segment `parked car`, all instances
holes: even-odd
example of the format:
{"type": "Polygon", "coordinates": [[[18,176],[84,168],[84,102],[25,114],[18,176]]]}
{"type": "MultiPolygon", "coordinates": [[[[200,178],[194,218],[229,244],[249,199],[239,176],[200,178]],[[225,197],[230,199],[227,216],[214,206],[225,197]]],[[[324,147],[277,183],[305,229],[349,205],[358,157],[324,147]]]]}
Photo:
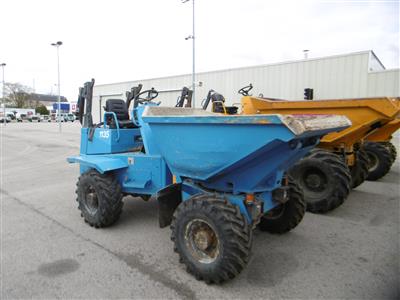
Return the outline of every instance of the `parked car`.
{"type": "Polygon", "coordinates": [[[64,122],[64,117],[62,113],[60,119],[56,113],[52,113],[50,116],[50,122],[58,122],[58,120],[59,118],[61,122],[64,122]]]}
{"type": "Polygon", "coordinates": [[[4,123],[4,122],[8,123],[11,122],[11,118],[9,116],[3,117],[5,116],[1,116],[0,119],[0,123],[4,123]]]}
{"type": "Polygon", "coordinates": [[[26,120],[27,120],[27,115],[25,114],[20,114],[17,118],[17,122],[22,122],[26,120]]]}
{"type": "Polygon", "coordinates": [[[41,121],[44,122],[51,122],[51,117],[48,115],[42,115],[40,118],[41,121]]]}
{"type": "Polygon", "coordinates": [[[54,121],[56,122],[60,122],[58,121],[63,122],[65,121],[65,118],[63,114],[59,115],[60,116],[56,115],[54,117],[54,121]]]}
{"type": "Polygon", "coordinates": [[[40,115],[32,115],[28,116],[28,121],[31,122],[40,122],[40,115]]]}
{"type": "Polygon", "coordinates": [[[12,113],[8,112],[7,114],[6,112],[6,116],[10,118],[11,122],[13,120],[16,120],[16,117],[14,113],[12,113]]]}
{"type": "Polygon", "coordinates": [[[67,114],[65,114],[64,117],[64,121],[67,122],[69,121],[74,122],[75,120],[75,115],[71,113],[67,114]]]}

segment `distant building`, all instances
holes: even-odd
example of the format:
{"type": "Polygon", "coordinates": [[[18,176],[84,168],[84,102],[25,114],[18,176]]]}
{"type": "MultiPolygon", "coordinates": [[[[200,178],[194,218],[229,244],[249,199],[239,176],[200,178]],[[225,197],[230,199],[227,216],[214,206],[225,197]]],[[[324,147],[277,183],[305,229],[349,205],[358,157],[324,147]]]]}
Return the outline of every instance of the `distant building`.
{"type": "MultiPolygon", "coordinates": [[[[240,102],[241,95],[237,93],[239,89],[251,83],[255,86],[251,93],[256,96],[261,94],[266,97],[294,100],[304,99],[305,88],[312,89],[313,99],[334,99],[387,96],[400,97],[399,82],[400,69],[386,69],[372,50],[362,52],[315,58],[238,68],[198,73],[196,75],[196,98],[195,106],[200,108],[202,100],[206,97],[208,90],[212,89],[224,95],[228,105],[240,102]]],[[[182,75],[99,85],[94,86],[93,99],[93,117],[96,122],[102,119],[103,108],[107,99],[116,98],[124,99],[125,92],[139,83],[143,83],[143,90],[153,87],[160,92],[157,100],[162,102],[162,106],[174,106],[183,86],[191,87],[192,74],[182,75]]]]}
{"type": "MultiPolygon", "coordinates": [[[[52,106],[53,104],[58,102],[58,96],[56,95],[41,94],[35,93],[30,93],[27,101],[29,105],[29,106],[36,107],[40,105],[48,106],[52,106]]],[[[63,96],[60,96],[60,102],[68,102],[67,98],[63,96]]]]}

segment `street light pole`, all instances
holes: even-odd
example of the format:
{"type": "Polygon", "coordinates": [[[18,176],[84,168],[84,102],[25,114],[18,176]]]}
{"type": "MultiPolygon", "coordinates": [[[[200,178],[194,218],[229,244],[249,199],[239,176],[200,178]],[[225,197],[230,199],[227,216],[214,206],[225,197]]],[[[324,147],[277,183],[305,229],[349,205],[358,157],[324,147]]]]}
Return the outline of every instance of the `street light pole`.
{"type": "MultiPolygon", "coordinates": [[[[192,0],[192,35],[189,36],[185,38],[185,40],[192,39],[192,88],[193,92],[192,97],[192,103],[193,109],[195,106],[195,0],[192,0]]],[[[182,3],[185,3],[189,1],[190,0],[182,0],[182,3]]]]}
{"type": "Polygon", "coordinates": [[[6,65],[6,63],[1,63],[0,65],[2,68],[2,90],[3,114],[3,119],[5,127],[7,122],[6,116],[6,112],[5,105],[6,107],[5,100],[5,82],[4,69],[6,65]]]}
{"type": "Polygon", "coordinates": [[[192,49],[193,47],[192,58],[193,62],[192,69],[192,79],[193,93],[192,98],[193,104],[193,108],[195,108],[195,0],[192,0],[192,12],[193,16],[192,33],[193,38],[192,39],[192,49]]]}
{"type": "Polygon", "coordinates": [[[58,101],[57,114],[57,118],[59,125],[59,131],[61,134],[61,108],[60,85],[60,74],[59,55],[59,47],[63,44],[61,43],[63,42],[59,41],[55,43],[52,43],[51,45],[56,47],[57,49],[57,62],[58,80],[58,101]]]}

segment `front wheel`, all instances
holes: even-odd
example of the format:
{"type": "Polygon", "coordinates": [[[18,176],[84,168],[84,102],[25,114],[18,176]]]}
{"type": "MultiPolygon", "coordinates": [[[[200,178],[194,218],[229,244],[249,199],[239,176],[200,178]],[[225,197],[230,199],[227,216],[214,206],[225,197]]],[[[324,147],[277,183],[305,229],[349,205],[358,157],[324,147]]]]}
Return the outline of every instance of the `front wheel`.
{"type": "Polygon", "coordinates": [[[262,216],[258,225],[259,229],[266,232],[280,234],[285,233],[293,229],[300,223],[304,216],[306,209],[306,202],[305,204],[303,193],[301,189],[293,179],[288,175],[288,198],[287,202],[279,205],[271,210],[267,212],[262,216]]]}
{"type": "Polygon", "coordinates": [[[304,197],[307,204],[307,211],[314,213],[325,213],[334,209],[342,205],[350,192],[351,176],[350,171],[347,166],[338,155],[322,149],[313,149],[308,156],[304,158],[297,163],[290,169],[290,173],[297,182],[304,193],[304,197]]]}
{"type": "Polygon", "coordinates": [[[88,224],[97,228],[109,226],[116,222],[118,220],[121,213],[123,204],[122,199],[121,187],[115,177],[111,174],[101,174],[95,170],[91,170],[84,173],[79,177],[76,193],[77,193],[78,208],[81,212],[81,215],[88,224]]]}
{"type": "Polygon", "coordinates": [[[241,272],[248,262],[249,258],[252,240],[252,232],[251,228],[237,206],[233,205],[228,201],[211,195],[197,195],[188,200],[181,203],[176,210],[173,216],[171,227],[172,232],[171,239],[174,243],[174,250],[180,255],[180,262],[186,265],[187,272],[193,275],[199,280],[203,280],[207,283],[220,283],[232,279],[241,272]]]}

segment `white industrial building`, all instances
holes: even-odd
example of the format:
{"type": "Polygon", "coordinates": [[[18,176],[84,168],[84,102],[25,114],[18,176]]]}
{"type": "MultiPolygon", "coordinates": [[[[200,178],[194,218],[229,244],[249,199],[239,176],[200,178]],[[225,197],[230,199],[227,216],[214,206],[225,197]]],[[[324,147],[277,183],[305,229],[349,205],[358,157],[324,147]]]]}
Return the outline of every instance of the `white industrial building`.
{"type": "MultiPolygon", "coordinates": [[[[200,107],[200,103],[206,96],[209,90],[212,89],[224,95],[228,105],[239,103],[241,96],[236,91],[252,82],[254,89],[250,92],[254,95],[262,94],[266,97],[294,100],[303,99],[305,88],[313,88],[314,99],[332,99],[389,96],[400,97],[399,79],[400,69],[386,69],[372,50],[362,52],[276,63],[215,71],[196,73],[196,107],[200,107]]],[[[161,101],[163,106],[174,106],[183,86],[191,87],[192,74],[174,76],[99,85],[94,86],[93,115],[95,122],[102,118],[103,108],[107,99],[116,98],[125,99],[125,92],[139,83],[143,84],[143,89],[149,89],[153,87],[160,92],[157,100],[161,101]]]]}

